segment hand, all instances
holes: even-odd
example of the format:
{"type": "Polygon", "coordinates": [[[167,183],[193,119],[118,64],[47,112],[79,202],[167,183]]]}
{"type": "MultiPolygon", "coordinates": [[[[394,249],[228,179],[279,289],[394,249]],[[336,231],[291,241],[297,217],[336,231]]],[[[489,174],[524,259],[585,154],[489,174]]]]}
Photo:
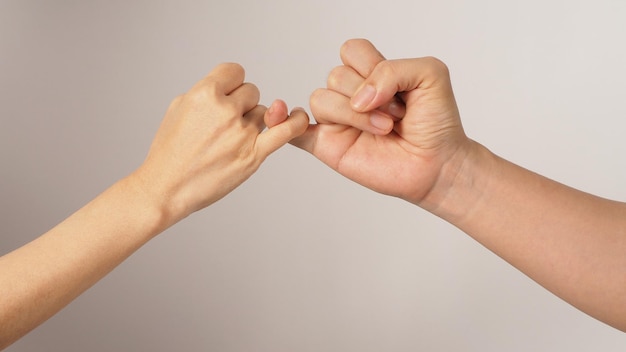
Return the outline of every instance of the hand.
{"type": "Polygon", "coordinates": [[[145,191],[167,214],[168,222],[174,222],[220,199],[239,185],[255,172],[266,157],[288,141],[304,132],[308,123],[308,116],[302,110],[297,110],[288,118],[285,104],[280,101],[275,102],[270,110],[259,104],[259,92],[256,86],[244,82],[244,69],[236,64],[223,64],[216,67],[207,77],[200,81],[185,94],[175,99],[171,104],[157,133],[144,164],[132,175],[142,184],[145,191]],[[272,127],[266,131],[264,119],[271,122],[272,127]]]}
{"type": "Polygon", "coordinates": [[[293,144],[309,152],[343,175],[377,192],[399,197],[419,205],[436,185],[443,168],[451,164],[460,165],[462,151],[469,147],[470,141],[464,134],[451,85],[447,67],[437,59],[427,58],[396,60],[385,60],[372,44],[365,40],[349,40],[342,46],[341,55],[344,66],[340,66],[331,71],[326,89],[319,89],[312,94],[310,103],[312,113],[318,124],[310,125],[303,135],[293,140],[293,144]]]}

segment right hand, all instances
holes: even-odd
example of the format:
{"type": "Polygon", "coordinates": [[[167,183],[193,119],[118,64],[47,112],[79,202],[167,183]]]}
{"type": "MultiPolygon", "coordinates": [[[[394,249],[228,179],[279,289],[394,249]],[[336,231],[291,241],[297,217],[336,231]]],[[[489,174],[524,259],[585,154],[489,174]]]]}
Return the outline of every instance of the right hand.
{"type": "Polygon", "coordinates": [[[386,60],[368,40],[349,40],[342,47],[341,54],[344,65],[337,68],[330,73],[327,89],[319,89],[312,94],[310,103],[313,115],[318,123],[309,126],[306,132],[291,143],[309,152],[343,175],[375,191],[398,197],[419,205],[434,188],[447,165],[461,165],[464,152],[472,145],[463,130],[452,89],[448,70],[445,64],[434,58],[425,58],[394,60],[386,60]]]}

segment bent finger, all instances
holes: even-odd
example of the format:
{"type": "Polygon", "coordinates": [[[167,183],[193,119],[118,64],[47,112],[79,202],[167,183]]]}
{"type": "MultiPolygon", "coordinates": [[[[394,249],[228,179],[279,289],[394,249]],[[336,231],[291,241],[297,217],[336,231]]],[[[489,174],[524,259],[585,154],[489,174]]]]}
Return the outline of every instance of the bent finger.
{"type": "Polygon", "coordinates": [[[443,88],[445,94],[452,93],[447,65],[435,58],[430,57],[426,58],[393,60],[388,60],[380,62],[372,73],[363,83],[351,100],[352,109],[363,112],[375,109],[392,100],[397,93],[409,92],[418,88],[426,90],[435,87],[443,88]]]}
{"type": "Polygon", "coordinates": [[[260,96],[260,91],[254,84],[250,83],[244,83],[230,93],[227,98],[233,103],[239,113],[239,114],[243,114],[255,108],[259,102],[260,96]]]}
{"type": "Polygon", "coordinates": [[[243,84],[245,77],[245,70],[239,63],[223,63],[218,65],[203,79],[198,82],[192,89],[201,88],[199,89],[208,88],[213,89],[217,93],[227,95],[243,84]]]}
{"type": "Polygon", "coordinates": [[[330,73],[327,80],[327,89],[332,90],[348,97],[352,97],[356,91],[365,80],[358,72],[351,67],[343,65],[334,68],[330,73]]]}
{"type": "MultiPolygon", "coordinates": [[[[350,98],[354,95],[356,91],[365,80],[362,76],[351,67],[343,65],[334,68],[329,75],[327,82],[327,88],[350,98]]],[[[391,116],[394,121],[398,121],[404,117],[406,110],[404,102],[398,96],[394,96],[394,98],[389,102],[381,106],[378,110],[391,116]]]]}
{"type": "Polygon", "coordinates": [[[286,120],[281,123],[270,128],[260,134],[257,139],[257,148],[262,157],[266,157],[294,138],[303,134],[308,126],[309,118],[306,112],[301,108],[295,108],[286,120]]]}
{"type": "Polygon", "coordinates": [[[392,117],[385,113],[377,110],[363,113],[353,110],[350,104],[350,98],[336,92],[325,89],[318,89],[311,95],[310,102],[312,114],[318,123],[327,124],[340,124],[354,127],[360,130],[379,135],[387,135],[393,128],[394,122],[392,117]]]}
{"type": "Polygon", "coordinates": [[[267,110],[264,115],[264,120],[265,124],[269,129],[285,121],[289,117],[286,103],[284,101],[277,99],[270,106],[267,110]]]}
{"type": "Polygon", "coordinates": [[[363,78],[368,78],[378,63],[385,60],[385,58],[375,47],[371,42],[365,39],[350,39],[343,44],[340,50],[340,55],[342,62],[346,65],[351,67],[357,71],[363,78]]]}

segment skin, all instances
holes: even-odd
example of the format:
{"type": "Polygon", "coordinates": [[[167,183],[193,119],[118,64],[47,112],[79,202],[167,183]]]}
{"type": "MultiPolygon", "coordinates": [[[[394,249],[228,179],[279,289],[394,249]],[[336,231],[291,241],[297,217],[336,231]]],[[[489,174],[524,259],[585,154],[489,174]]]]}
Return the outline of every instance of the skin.
{"type": "Polygon", "coordinates": [[[317,124],[310,125],[303,135],[293,140],[293,144],[309,152],[341,174],[375,191],[403,199],[427,210],[453,224],[550,291],[584,312],[622,331],[626,331],[626,204],[602,198],[573,189],[520,167],[499,157],[465,135],[451,85],[449,72],[445,64],[434,58],[386,60],[367,39],[348,40],[341,48],[342,65],[334,69],[328,77],[327,87],[314,92],[310,99],[311,109],[317,124]]]}
{"type": "Polygon", "coordinates": [[[545,287],[583,311],[619,329],[626,330],[626,205],[580,192],[523,169],[497,156],[464,135],[447,68],[438,59],[385,60],[372,44],[364,40],[350,40],[341,49],[342,65],[331,71],[327,88],[316,91],[311,98],[311,107],[318,124],[307,126],[308,118],[300,108],[288,115],[285,103],[277,100],[268,110],[258,104],[259,94],[255,86],[244,82],[244,70],[236,64],[221,64],[187,93],[175,99],[168,110],[144,163],[132,174],[116,183],[91,202],[50,231],[26,245],[0,258],[0,350],[6,347],[59,311],[156,235],[191,214],[217,201],[248,178],[269,154],[293,138],[293,144],[311,153],[340,173],[376,191],[407,200],[451,222],[545,287]]]}
{"type": "Polygon", "coordinates": [[[0,349],[5,348],[53,315],[94,284],[147,242],[166,229],[191,214],[215,202],[230,192],[255,172],[266,157],[291,139],[303,133],[308,124],[308,117],[302,109],[295,109],[289,117],[284,101],[276,101],[267,109],[259,104],[259,90],[252,84],[244,82],[244,69],[236,64],[221,64],[187,92],[172,102],[155,137],[146,160],[136,171],[113,185],[96,198],[54,228],[26,245],[0,257],[0,349]],[[267,123],[272,127],[264,131],[267,123]]]}

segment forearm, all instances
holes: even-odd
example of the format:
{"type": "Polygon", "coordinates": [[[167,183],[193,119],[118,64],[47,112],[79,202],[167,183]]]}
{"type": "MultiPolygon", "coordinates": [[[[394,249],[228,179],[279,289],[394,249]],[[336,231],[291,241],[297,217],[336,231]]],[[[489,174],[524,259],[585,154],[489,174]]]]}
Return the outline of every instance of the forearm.
{"type": "Polygon", "coordinates": [[[546,288],[583,311],[619,329],[626,331],[626,238],[626,204],[604,199],[570,188],[524,169],[494,155],[480,145],[473,143],[466,155],[459,156],[457,167],[450,167],[428,199],[422,205],[437,215],[449,221],[546,288]]]}
{"type": "Polygon", "coordinates": [[[163,219],[161,210],[153,205],[148,197],[145,197],[140,186],[128,177],[117,183],[67,219],[45,234],[28,244],[0,258],[0,331],[0,349],[6,347],[53,315],[94,284],[150,239],[170,225],[163,219]]]}
{"type": "Polygon", "coordinates": [[[145,243],[162,231],[192,213],[208,206],[223,197],[248,178],[270,154],[306,130],[309,119],[303,109],[295,109],[288,115],[286,103],[277,100],[270,110],[259,104],[260,91],[253,84],[245,82],[245,72],[240,65],[232,63],[220,64],[187,92],[172,101],[151,146],[145,161],[133,174],[117,183],[59,225],[30,243],[0,258],[0,349],[4,348],[50,317],[99,280],[145,243]]]}

